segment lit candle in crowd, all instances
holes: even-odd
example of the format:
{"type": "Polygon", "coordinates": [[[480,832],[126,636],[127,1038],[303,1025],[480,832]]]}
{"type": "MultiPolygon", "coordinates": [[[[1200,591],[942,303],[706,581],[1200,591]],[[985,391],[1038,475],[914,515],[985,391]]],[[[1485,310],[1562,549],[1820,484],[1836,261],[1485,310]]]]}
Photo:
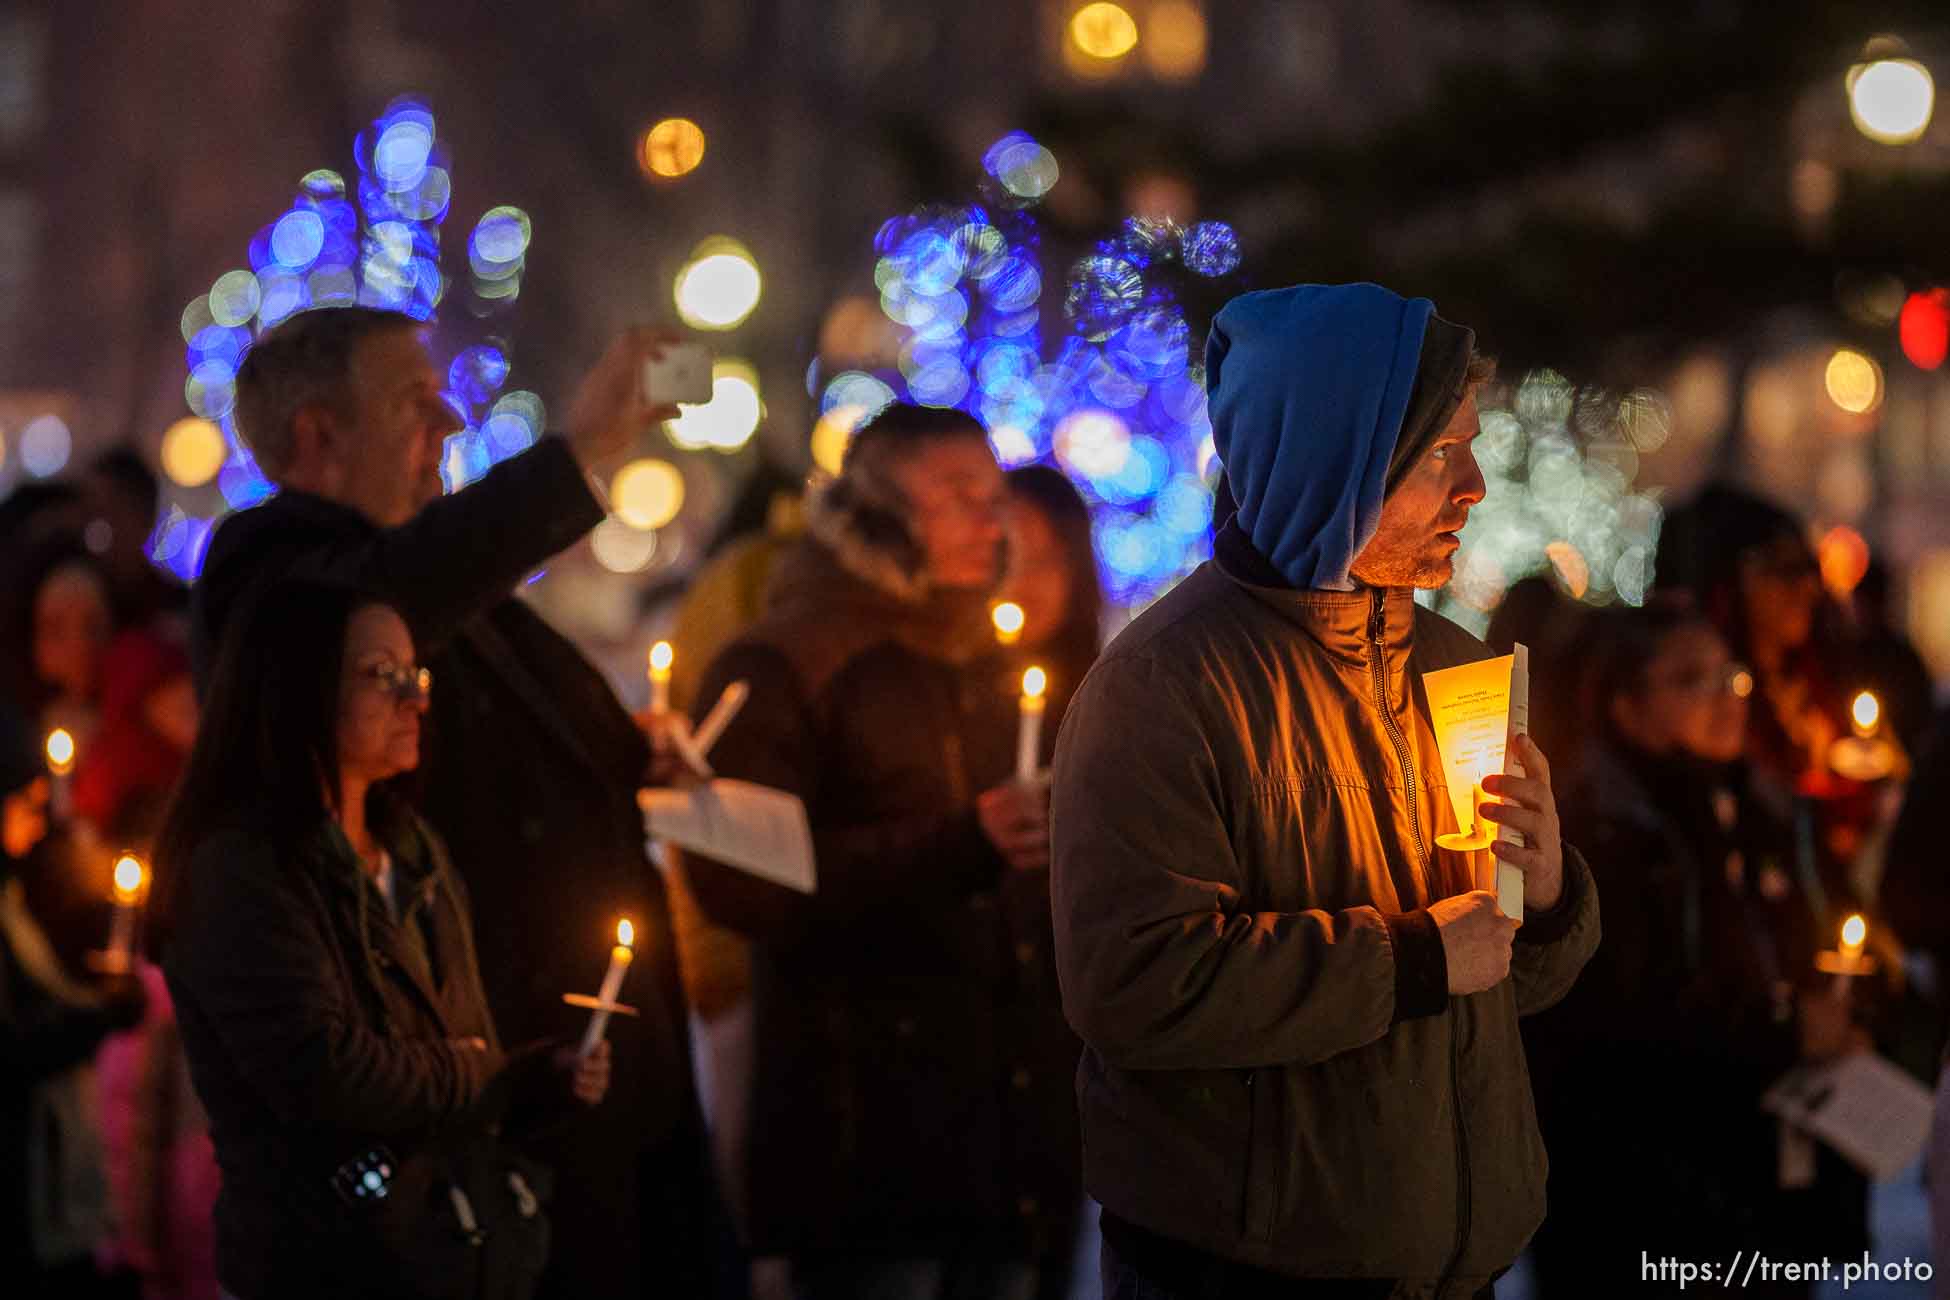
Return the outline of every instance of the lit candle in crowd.
{"type": "Polygon", "coordinates": [[[73,735],[64,728],[57,728],[48,734],[45,744],[45,750],[50,770],[57,777],[66,777],[72,772],[76,756],[76,745],[73,735]]]}
{"type": "Polygon", "coordinates": [[[1865,919],[1858,914],[1849,916],[1842,925],[1840,951],[1844,962],[1852,966],[1860,961],[1865,946],[1867,930],[1865,919]]]}
{"type": "Polygon", "coordinates": [[[1024,673],[1021,693],[1017,761],[1017,780],[1026,783],[1033,781],[1039,769],[1040,743],[1047,685],[1047,675],[1041,667],[1031,667],[1024,673]]]}
{"type": "Polygon", "coordinates": [[[1871,692],[1865,690],[1855,695],[1851,708],[1851,720],[1856,735],[1865,740],[1874,738],[1879,729],[1880,707],[1877,697],[1871,692]]]}
{"type": "Polygon", "coordinates": [[[653,645],[649,653],[650,708],[653,713],[661,714],[669,712],[669,691],[674,659],[674,649],[668,641],[659,641],[653,645]]]}
{"type": "Polygon", "coordinates": [[[998,643],[1004,646],[1013,645],[1020,640],[1025,624],[1025,614],[1020,606],[1012,602],[1001,602],[993,607],[992,616],[998,643]]]}
{"type": "Polygon", "coordinates": [[[135,925],[146,876],[142,862],[132,853],[124,853],[114,863],[113,876],[114,907],[108,955],[108,969],[125,972],[132,967],[135,925]]]}
{"type": "Polygon", "coordinates": [[[48,734],[45,743],[45,754],[52,781],[50,800],[50,813],[57,820],[65,820],[71,811],[70,778],[76,762],[77,746],[74,736],[64,728],[56,728],[48,734]]]}
{"type": "Polygon", "coordinates": [[[599,1004],[594,1011],[581,1043],[580,1050],[583,1055],[589,1054],[604,1038],[611,1010],[616,1004],[624,977],[632,961],[634,936],[632,923],[624,918],[617,925],[617,943],[612,949],[610,960],[597,1000],[599,1004]]]}
{"type": "Polygon", "coordinates": [[[1835,986],[1837,996],[1846,997],[1849,989],[1848,979],[1863,973],[1862,964],[1867,932],[1866,921],[1860,914],[1848,916],[1842,925],[1838,953],[1840,960],[1835,986]]]}

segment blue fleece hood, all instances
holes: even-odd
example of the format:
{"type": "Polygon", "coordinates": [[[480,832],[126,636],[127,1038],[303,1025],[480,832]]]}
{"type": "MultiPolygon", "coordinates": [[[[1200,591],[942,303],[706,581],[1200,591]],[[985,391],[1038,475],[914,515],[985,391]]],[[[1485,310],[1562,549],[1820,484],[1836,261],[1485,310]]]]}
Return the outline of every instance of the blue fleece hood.
{"type": "Polygon", "coordinates": [[[1406,299],[1378,285],[1364,284],[1304,285],[1245,294],[1227,303],[1214,320],[1205,352],[1209,412],[1216,448],[1237,504],[1237,521],[1258,552],[1298,589],[1352,589],[1349,567],[1377,529],[1391,461],[1413,394],[1423,340],[1435,307],[1427,298],[1406,299]]]}

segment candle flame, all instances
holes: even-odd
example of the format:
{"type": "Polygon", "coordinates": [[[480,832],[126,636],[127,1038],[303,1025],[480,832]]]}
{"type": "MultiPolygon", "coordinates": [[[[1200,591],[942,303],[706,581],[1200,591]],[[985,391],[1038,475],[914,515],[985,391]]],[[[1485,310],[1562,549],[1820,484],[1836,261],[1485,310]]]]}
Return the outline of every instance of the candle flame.
{"type": "Polygon", "coordinates": [[[992,609],[992,618],[997,632],[1002,637],[1011,639],[1020,635],[1025,625],[1025,614],[1020,606],[1012,602],[1001,602],[992,609]]]}
{"type": "Polygon", "coordinates": [[[145,873],[141,861],[132,854],[124,854],[114,863],[113,880],[117,895],[125,901],[132,901],[141,889],[145,873]]]}
{"type": "Polygon", "coordinates": [[[64,768],[75,760],[76,744],[71,733],[63,728],[56,728],[48,735],[45,748],[48,759],[57,768],[64,768]]]}
{"type": "Polygon", "coordinates": [[[1865,919],[1859,914],[1848,917],[1843,924],[1841,932],[1842,942],[1845,947],[1858,950],[1865,943],[1867,928],[1865,919]]]}
{"type": "Polygon", "coordinates": [[[1856,695],[1852,703],[1851,710],[1853,720],[1858,730],[1865,734],[1871,731],[1877,726],[1880,716],[1880,707],[1879,702],[1873,693],[1865,690],[1856,695]]]}
{"type": "Polygon", "coordinates": [[[1047,687],[1047,675],[1041,667],[1031,667],[1024,673],[1022,687],[1023,696],[1034,699],[1040,698],[1045,694],[1047,687]]]}
{"type": "Polygon", "coordinates": [[[659,641],[653,645],[649,652],[649,665],[652,671],[662,673],[669,672],[674,662],[674,649],[668,641],[659,641]]]}
{"type": "Polygon", "coordinates": [[[632,949],[634,941],[634,929],[632,923],[627,919],[621,919],[617,927],[617,941],[620,946],[632,949]]]}

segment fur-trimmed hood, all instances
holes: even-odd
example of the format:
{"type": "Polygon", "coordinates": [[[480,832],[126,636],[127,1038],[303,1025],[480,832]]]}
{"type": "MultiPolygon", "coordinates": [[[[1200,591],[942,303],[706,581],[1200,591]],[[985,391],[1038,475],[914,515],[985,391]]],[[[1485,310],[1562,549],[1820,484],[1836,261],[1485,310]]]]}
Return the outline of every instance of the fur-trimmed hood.
{"type": "Polygon", "coordinates": [[[924,553],[908,522],[908,506],[899,488],[885,475],[870,467],[854,466],[846,475],[813,485],[806,498],[807,533],[825,545],[845,571],[903,602],[918,603],[926,598],[930,586],[924,553]]]}
{"type": "Polygon", "coordinates": [[[920,566],[883,542],[873,513],[841,509],[829,499],[824,508],[808,509],[809,522],[824,517],[825,527],[839,530],[823,536],[816,524],[781,556],[767,585],[764,615],[744,639],[772,644],[793,659],[811,691],[855,656],[877,645],[894,642],[935,660],[961,665],[994,648],[987,591],[930,587],[920,566]]]}

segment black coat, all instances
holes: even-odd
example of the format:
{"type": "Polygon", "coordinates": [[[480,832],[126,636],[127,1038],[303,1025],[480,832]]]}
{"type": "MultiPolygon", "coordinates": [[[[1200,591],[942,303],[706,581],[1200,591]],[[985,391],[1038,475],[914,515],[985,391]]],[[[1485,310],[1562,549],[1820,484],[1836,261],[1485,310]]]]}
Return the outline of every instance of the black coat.
{"type": "Polygon", "coordinates": [[[647,857],[634,794],[648,761],[648,745],[598,670],[511,592],[526,575],[602,519],[602,511],[564,443],[552,437],[491,470],[479,483],[432,503],[404,527],[381,530],[347,507],[291,491],[228,519],[215,535],[194,595],[194,652],[200,671],[207,672],[224,619],[253,585],[283,577],[331,578],[375,590],[400,608],[435,679],[422,766],[421,810],[444,837],[473,898],[481,968],[494,1017],[512,1041],[579,1034],[587,1014],[562,1005],[562,993],[596,991],[619,915],[633,919],[639,940],[624,999],[643,1010],[643,1019],[611,1022],[615,1061],[611,1093],[601,1108],[562,1126],[536,1152],[556,1170],[555,1247],[544,1291],[560,1295],[642,1295],[651,1280],[703,1293],[716,1212],[691,1071],[687,1031],[664,890],[647,857]]]}
{"type": "Polygon", "coordinates": [[[1845,1258],[1866,1247],[1866,1184],[1832,1150],[1819,1149],[1816,1187],[1787,1193],[1777,1187],[1778,1123],[1759,1109],[1763,1091],[1798,1061],[1794,1008],[1797,990],[1812,983],[1819,936],[1813,908],[1797,883],[1790,836],[1746,793],[1741,771],[1600,747],[1563,797],[1561,823],[1584,851],[1605,903],[1605,939],[1575,988],[1557,1007],[1524,1023],[1524,1036],[1551,1164],[1548,1216],[1534,1247],[1545,1292],[1586,1289],[1593,1268],[1607,1275],[1637,1264],[1641,1243],[1620,1233],[1622,1204],[1669,1254],[1725,1244],[1845,1258]]]}
{"type": "Polygon", "coordinates": [[[331,1182],[339,1167],[380,1143],[400,1159],[479,1117],[474,1111],[504,1060],[475,970],[465,900],[439,846],[423,826],[409,822],[385,839],[394,858],[398,922],[334,825],[322,826],[299,847],[283,852],[264,832],[220,831],[197,846],[189,865],[182,910],[164,965],[195,1087],[207,1110],[223,1182],[216,1210],[218,1275],[227,1289],[246,1298],[379,1292],[385,1275],[367,1215],[341,1201],[331,1182]],[[472,1037],[489,1044],[485,1052],[461,1044],[472,1037]]]}
{"type": "Polygon", "coordinates": [[[827,1248],[928,1250],[981,1237],[1034,1257],[1067,1251],[1081,1193],[1073,1080],[1079,1045],[1061,1017],[1052,956],[1047,871],[1011,872],[980,831],[973,799],[1011,775],[1017,698],[993,663],[960,662],[905,635],[892,601],[841,573],[822,544],[805,540],[774,581],[792,600],[711,664],[697,698],[704,713],[730,681],[746,680],[753,694],[710,757],[719,773],[791,791],[806,801],[815,841],[819,888],[809,897],[689,855],[687,877],[711,919],[753,937],[757,1053],[749,1150],[750,1230],[758,1253],[798,1253],[827,1248]]]}

